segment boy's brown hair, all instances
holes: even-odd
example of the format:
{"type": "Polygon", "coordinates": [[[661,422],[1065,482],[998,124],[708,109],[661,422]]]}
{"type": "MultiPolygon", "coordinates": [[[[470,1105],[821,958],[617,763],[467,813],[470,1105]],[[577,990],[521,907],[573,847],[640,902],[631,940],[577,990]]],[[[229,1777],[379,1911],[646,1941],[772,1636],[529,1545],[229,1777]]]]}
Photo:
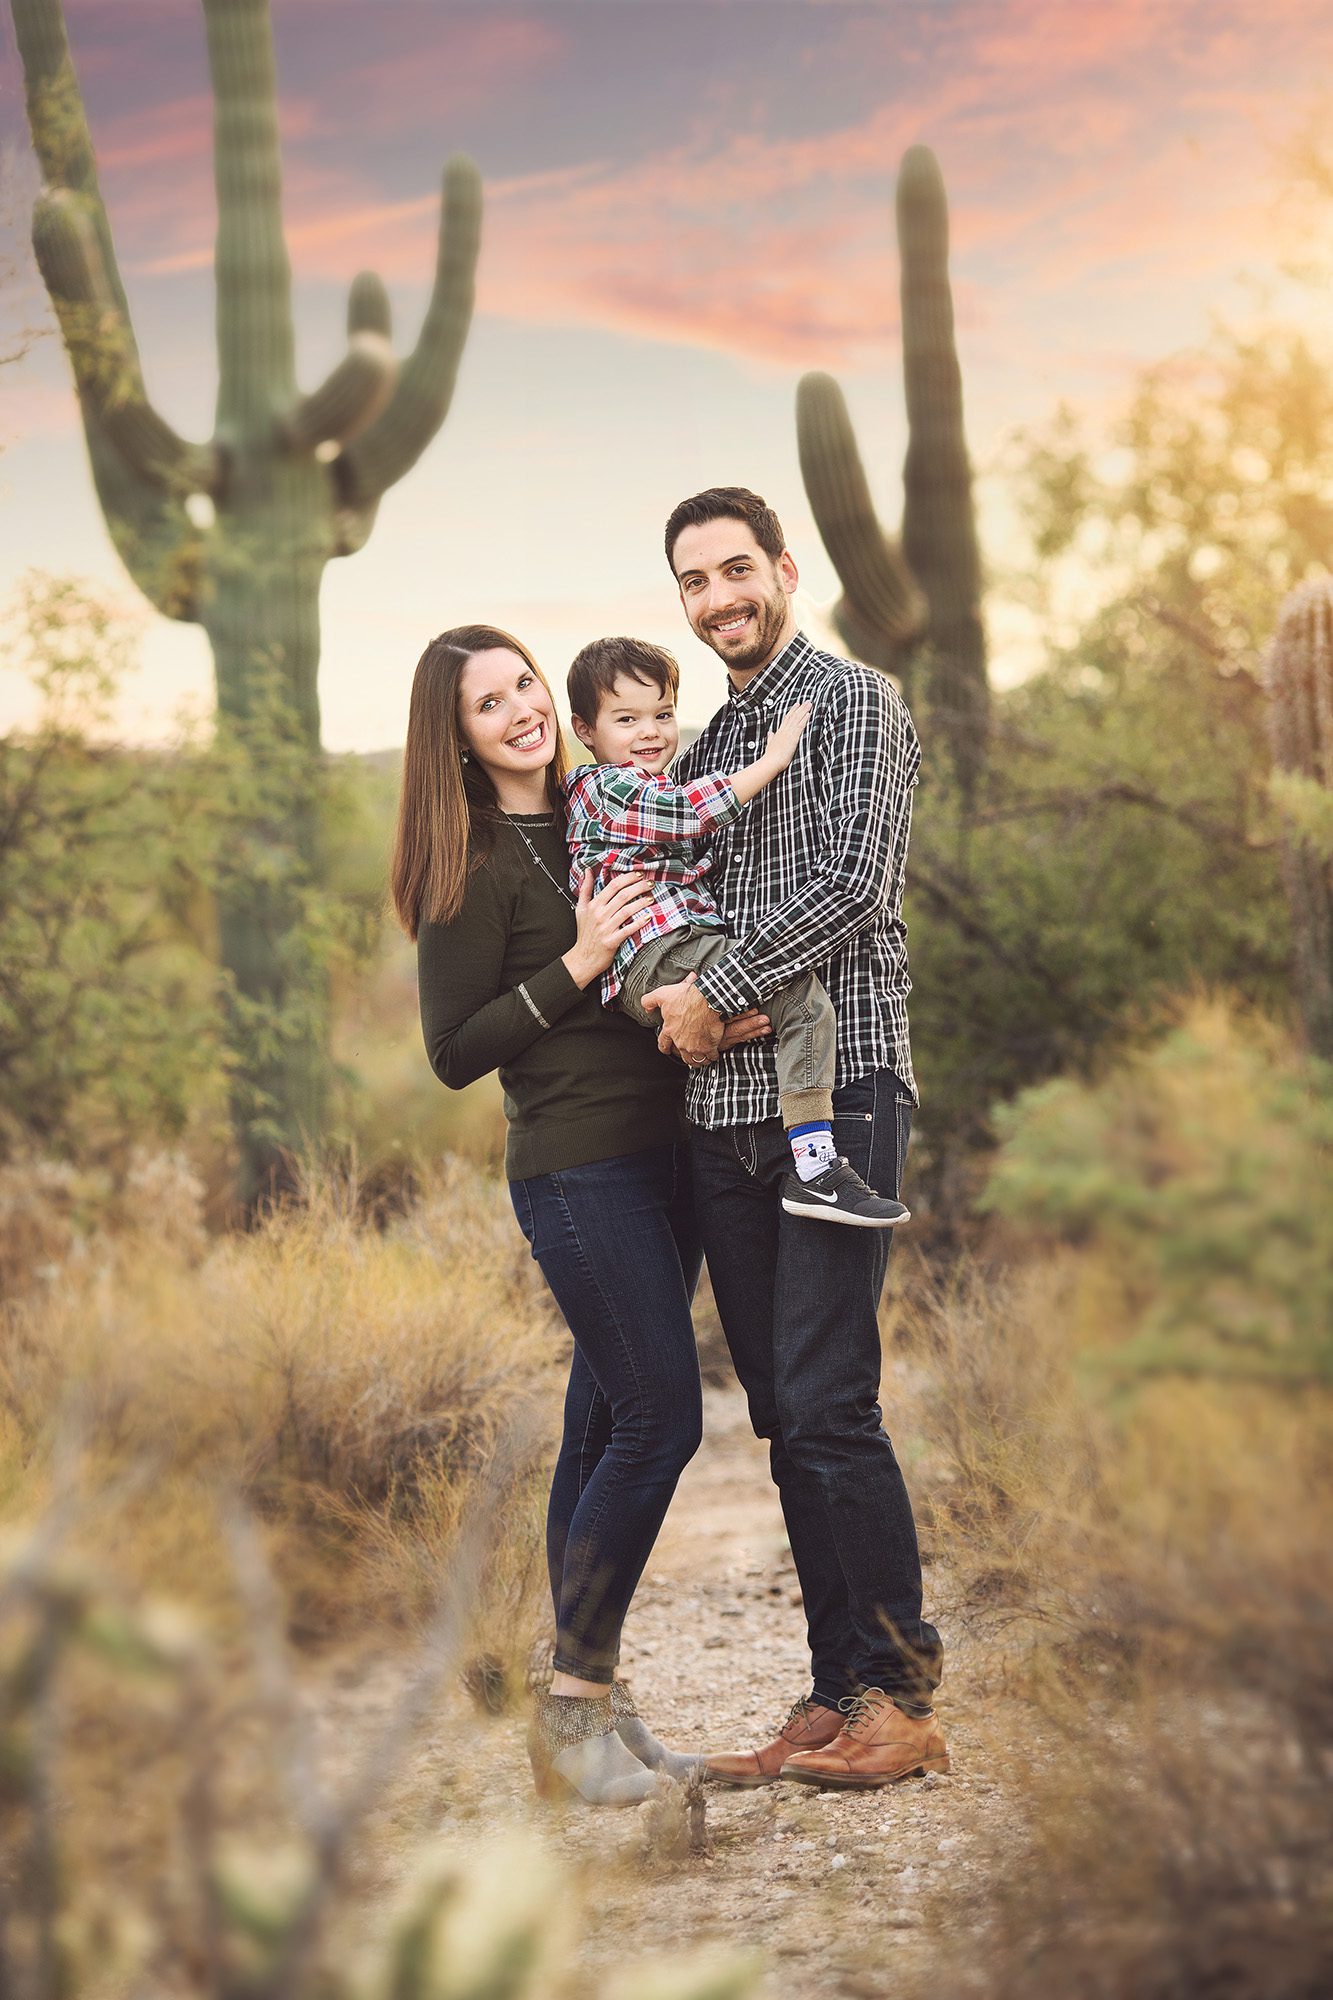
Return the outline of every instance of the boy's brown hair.
{"type": "Polygon", "coordinates": [[[572,662],[568,675],[567,687],[572,714],[590,726],[596,723],[602,700],[613,695],[617,678],[622,675],[657,688],[664,699],[677,700],[680,672],[674,656],[666,649],[646,641],[626,636],[601,638],[583,647],[572,662]]]}

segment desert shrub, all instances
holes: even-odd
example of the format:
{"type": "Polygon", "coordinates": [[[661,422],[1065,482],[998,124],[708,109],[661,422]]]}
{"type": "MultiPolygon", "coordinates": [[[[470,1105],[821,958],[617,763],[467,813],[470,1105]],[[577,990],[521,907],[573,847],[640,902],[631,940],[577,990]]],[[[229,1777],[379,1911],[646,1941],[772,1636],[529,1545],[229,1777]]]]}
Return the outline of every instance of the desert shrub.
{"type": "Polygon", "coordinates": [[[1328,1198],[1333,1157],[1333,1068],[1301,1056],[1263,1017],[1238,1015],[1216,1002],[1195,1004],[1166,1038],[1123,1061],[1097,1082],[1054,1081],[996,1114],[1003,1144],[983,1201],[992,1209],[1093,1244],[1104,1284],[1119,1291],[1124,1315],[1107,1357],[1122,1372],[1169,1369],[1333,1382],[1333,1205],[1328,1198]]]}
{"type": "Polygon", "coordinates": [[[1089,1070],[1107,1053],[1134,1043],[1168,997],[1199,984],[1222,986],[1275,1013],[1287,1005],[1289,929],[1266,779],[1268,754],[1261,700],[1247,676],[1220,677],[1212,660],[1160,628],[1141,605],[1111,610],[1041,674],[995,699],[995,749],[973,811],[966,820],[934,759],[919,793],[908,882],[914,1052],[922,1080],[921,1141],[932,1156],[963,1154],[992,1139],[991,1108],[1044,1078],[1089,1070]]]}
{"type": "Polygon", "coordinates": [[[966,1961],[951,1947],[959,1912],[940,1895],[941,1953],[931,1978],[996,2000],[1041,1986],[1074,1996],[1315,1994],[1333,1971],[1325,1860],[1333,1833],[1326,1774],[1333,1737],[1328,1658],[1333,1641],[1333,1402],[1328,1383],[1328,1079],[1277,1026],[1214,1002],[1195,1003],[1150,1045],[1108,1064],[1096,1080],[1043,1085],[1009,1107],[990,1183],[991,1259],[914,1288],[898,1320],[925,1365],[932,1468],[922,1512],[933,1551],[937,1617],[961,1660],[962,1698],[983,1720],[977,1731],[1024,1801],[1026,1851],[1020,1876],[996,1854],[997,1894],[977,1911],[966,1961]]]}
{"type": "Polygon", "coordinates": [[[312,1634],[344,1629],[366,1615],[411,1621],[430,1600],[462,1506],[521,1405],[535,1400],[537,1426],[528,1456],[503,1503],[510,1531],[493,1572],[503,1658],[526,1652],[541,1582],[535,1521],[548,1406],[559,1392],[553,1365],[566,1351],[500,1186],[446,1165],[409,1213],[381,1229],[362,1219],[356,1184],[327,1177],[269,1213],[254,1230],[211,1242],[165,1231],[158,1197],[146,1186],[143,1210],[62,1270],[59,1280],[9,1303],[1,1325],[0,1388],[8,1512],[17,1519],[44,1503],[61,1450],[81,1457],[83,1486],[109,1487],[117,1497],[90,1526],[95,1556],[114,1548],[125,1571],[225,1613],[232,1601],[216,1558],[218,1493],[239,1497],[261,1513],[297,1625],[312,1634]]]}
{"type": "Polygon", "coordinates": [[[109,741],[110,702],[131,663],[135,635],[113,609],[69,582],[34,577],[12,609],[6,666],[31,680],[39,702],[34,724],[0,739],[0,1146],[4,1152],[97,1160],[115,1157],[136,1140],[180,1136],[192,1122],[221,1112],[222,1058],[216,1019],[216,983],[198,889],[215,836],[218,802],[183,742],[170,752],[126,750],[109,741]]]}

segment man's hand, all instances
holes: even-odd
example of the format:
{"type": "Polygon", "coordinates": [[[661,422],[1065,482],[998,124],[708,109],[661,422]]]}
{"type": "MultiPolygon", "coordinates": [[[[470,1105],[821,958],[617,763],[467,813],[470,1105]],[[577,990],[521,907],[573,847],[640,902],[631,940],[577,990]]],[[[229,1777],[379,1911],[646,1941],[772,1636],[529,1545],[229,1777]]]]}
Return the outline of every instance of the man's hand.
{"type": "Polygon", "coordinates": [[[658,1038],[658,1047],[666,1054],[676,1054],[692,1068],[715,1060],[724,1032],[725,1022],[694,989],[696,974],[690,973],[684,981],[662,986],[643,996],[642,1004],[645,1011],[660,1011],[662,1025],[658,1038]]]}
{"type": "Polygon", "coordinates": [[[720,1049],[725,1051],[735,1046],[770,1035],[772,1031],[770,1017],[755,1008],[729,1019],[724,1028],[720,1049]]]}

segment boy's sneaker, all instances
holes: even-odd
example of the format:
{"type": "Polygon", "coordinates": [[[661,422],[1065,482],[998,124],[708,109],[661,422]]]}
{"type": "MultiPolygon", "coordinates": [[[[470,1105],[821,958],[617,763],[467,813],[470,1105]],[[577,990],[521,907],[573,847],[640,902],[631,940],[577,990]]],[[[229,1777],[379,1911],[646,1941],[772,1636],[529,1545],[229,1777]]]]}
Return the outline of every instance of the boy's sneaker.
{"type": "Polygon", "coordinates": [[[863,1181],[845,1158],[841,1157],[814,1179],[804,1182],[793,1172],[783,1182],[782,1209],[789,1214],[862,1228],[891,1228],[910,1219],[910,1212],[901,1202],[880,1196],[863,1181]]]}

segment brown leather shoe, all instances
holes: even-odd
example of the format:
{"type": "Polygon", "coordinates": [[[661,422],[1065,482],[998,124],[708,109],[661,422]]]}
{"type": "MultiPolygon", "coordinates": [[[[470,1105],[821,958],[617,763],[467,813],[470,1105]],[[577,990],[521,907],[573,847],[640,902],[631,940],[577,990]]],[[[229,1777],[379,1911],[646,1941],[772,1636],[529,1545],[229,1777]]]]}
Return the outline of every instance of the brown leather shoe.
{"type": "Polygon", "coordinates": [[[838,1713],[803,1696],[794,1703],[782,1729],[776,1738],[755,1752],[717,1754],[706,1758],[703,1766],[708,1781],[744,1788],[754,1788],[775,1782],[794,1753],[802,1749],[814,1751],[833,1742],[843,1730],[843,1717],[838,1713]]]}
{"type": "Polygon", "coordinates": [[[870,1689],[843,1705],[848,1715],[839,1735],[825,1747],[814,1746],[788,1758],[782,1768],[782,1778],[841,1788],[875,1788],[930,1771],[948,1773],[950,1762],[945,1741],[934,1713],[920,1719],[909,1717],[881,1690],[870,1689]]]}

